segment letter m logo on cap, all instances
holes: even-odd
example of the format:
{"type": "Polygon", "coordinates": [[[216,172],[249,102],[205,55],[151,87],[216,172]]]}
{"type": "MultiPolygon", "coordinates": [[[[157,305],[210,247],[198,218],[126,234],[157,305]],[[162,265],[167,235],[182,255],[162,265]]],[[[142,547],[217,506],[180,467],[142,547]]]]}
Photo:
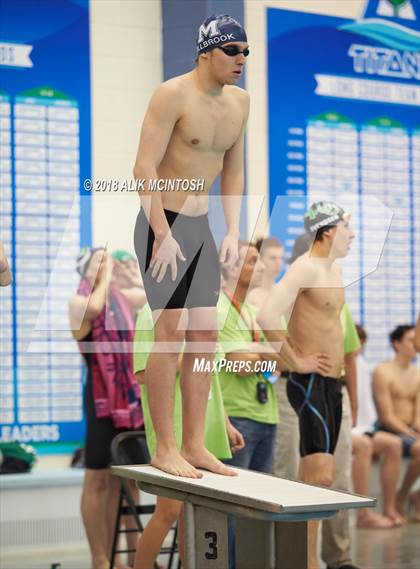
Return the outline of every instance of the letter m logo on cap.
{"type": "Polygon", "coordinates": [[[198,33],[198,43],[199,43],[203,42],[205,38],[218,36],[217,35],[220,33],[217,20],[211,20],[207,25],[203,24],[200,27],[198,33]]]}

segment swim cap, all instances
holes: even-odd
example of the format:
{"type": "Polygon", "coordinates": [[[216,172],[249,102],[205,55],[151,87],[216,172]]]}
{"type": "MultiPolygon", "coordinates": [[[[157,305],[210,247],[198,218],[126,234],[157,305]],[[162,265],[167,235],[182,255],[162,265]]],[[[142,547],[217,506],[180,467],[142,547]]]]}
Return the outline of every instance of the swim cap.
{"type": "Polygon", "coordinates": [[[212,15],[204,21],[198,29],[197,42],[197,53],[199,54],[208,52],[223,44],[231,42],[247,42],[247,38],[246,33],[241,24],[229,15],[212,15]]]}
{"type": "Polygon", "coordinates": [[[136,260],[136,259],[133,254],[125,250],[120,249],[115,251],[111,254],[112,258],[118,261],[122,262],[126,262],[136,260]]]}
{"type": "Polygon", "coordinates": [[[320,228],[327,226],[335,226],[340,221],[344,219],[349,215],[339,206],[333,202],[323,201],[313,203],[304,216],[304,222],[305,230],[310,234],[316,233],[320,228]]]}
{"type": "Polygon", "coordinates": [[[100,250],[104,250],[104,248],[102,247],[90,248],[92,247],[83,247],[79,253],[76,259],[76,270],[82,277],[85,276],[87,269],[92,258],[95,253],[100,250]]]}

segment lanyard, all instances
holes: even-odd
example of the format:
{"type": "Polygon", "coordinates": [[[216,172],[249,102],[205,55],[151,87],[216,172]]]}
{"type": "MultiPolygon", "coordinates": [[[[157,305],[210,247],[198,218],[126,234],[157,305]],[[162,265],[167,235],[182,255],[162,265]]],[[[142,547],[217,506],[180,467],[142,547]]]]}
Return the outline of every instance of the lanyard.
{"type": "Polygon", "coordinates": [[[255,320],[251,312],[247,306],[246,308],[251,322],[247,322],[244,316],[243,311],[244,305],[245,304],[241,305],[240,301],[235,298],[227,289],[224,289],[223,292],[229,299],[231,303],[238,313],[248,330],[252,331],[252,341],[259,343],[261,335],[259,331],[256,326],[255,320]]]}

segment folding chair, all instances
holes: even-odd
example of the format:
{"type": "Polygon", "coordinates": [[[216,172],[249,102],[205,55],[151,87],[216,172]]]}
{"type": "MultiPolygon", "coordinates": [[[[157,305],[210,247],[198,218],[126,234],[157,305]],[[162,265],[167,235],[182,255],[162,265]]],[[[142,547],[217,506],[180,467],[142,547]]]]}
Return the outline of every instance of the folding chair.
{"type": "MultiPolygon", "coordinates": [[[[140,516],[153,514],[155,507],[154,505],[136,505],[130,491],[128,480],[124,478],[120,478],[120,493],[113,539],[110,563],[110,567],[113,567],[116,554],[121,553],[130,553],[135,550],[129,549],[117,549],[118,537],[122,534],[126,534],[132,532],[137,532],[142,533],[144,529],[140,516]],[[126,515],[132,515],[136,523],[137,529],[121,529],[121,518],[126,515]]],[[[150,462],[150,457],[147,449],[147,445],[144,431],[129,431],[118,434],[111,443],[111,454],[113,465],[122,465],[145,464],[150,462]]],[[[177,540],[177,525],[173,529],[173,535],[170,547],[162,547],[160,554],[165,554],[169,555],[167,569],[171,569],[175,554],[177,551],[176,538],[177,540]]],[[[154,569],[159,569],[159,565],[155,562],[154,569]]]]}

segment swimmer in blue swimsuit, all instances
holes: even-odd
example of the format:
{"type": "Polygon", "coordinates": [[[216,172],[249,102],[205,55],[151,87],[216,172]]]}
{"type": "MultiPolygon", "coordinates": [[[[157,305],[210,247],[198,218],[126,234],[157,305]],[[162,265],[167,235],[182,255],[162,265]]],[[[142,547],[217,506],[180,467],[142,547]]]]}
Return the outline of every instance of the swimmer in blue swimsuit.
{"type": "MultiPolygon", "coordinates": [[[[349,225],[349,214],[333,202],[322,201],[313,204],[304,216],[304,225],[311,243],[308,251],[296,259],[268,297],[257,318],[267,338],[287,364],[290,372],[287,387],[288,398],[299,419],[301,460],[299,470],[300,478],[306,483],[331,486],[334,474],[334,452],[340,430],[342,411],[341,380],[344,364],[344,341],[340,317],[341,310],[345,300],[341,272],[336,260],[347,255],[353,235],[349,225]],[[288,319],[287,336],[277,327],[281,315],[288,319]]],[[[317,522],[310,522],[308,549],[308,565],[312,568],[318,568],[316,543],[317,535],[317,522]]]]}

